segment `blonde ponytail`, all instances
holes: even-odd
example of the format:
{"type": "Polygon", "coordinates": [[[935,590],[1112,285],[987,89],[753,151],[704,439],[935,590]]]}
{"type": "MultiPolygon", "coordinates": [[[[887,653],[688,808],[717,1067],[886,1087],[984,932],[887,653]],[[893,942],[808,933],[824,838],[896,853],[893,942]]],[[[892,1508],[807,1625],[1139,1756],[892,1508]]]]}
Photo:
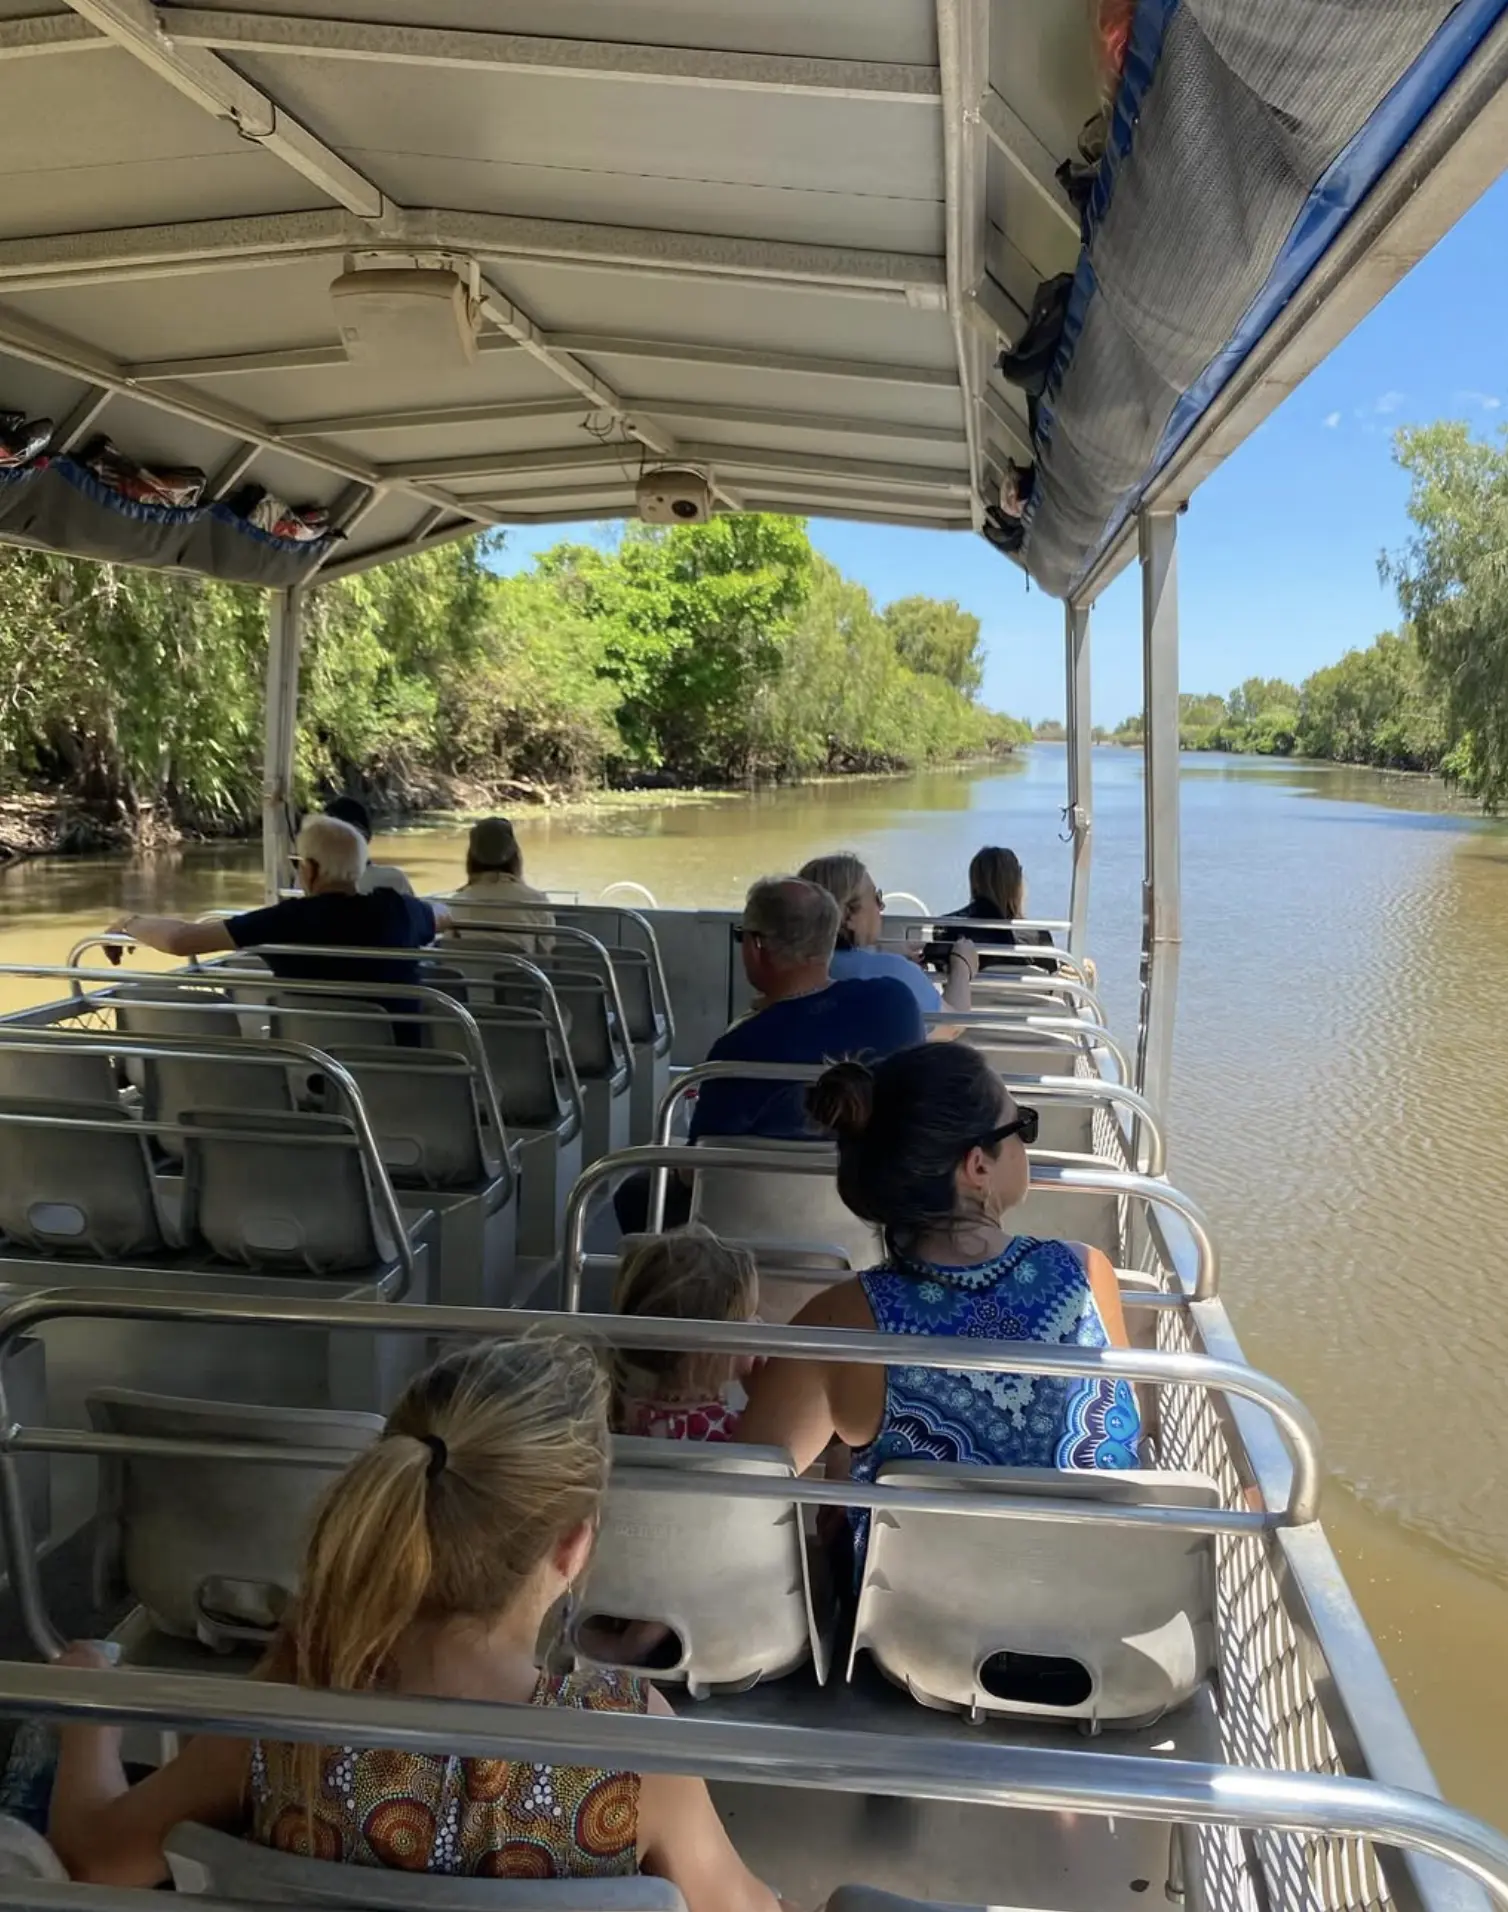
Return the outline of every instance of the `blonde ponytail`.
{"type": "MultiPolygon", "coordinates": [[[[383,1684],[402,1636],[420,1619],[497,1618],[516,1601],[557,1542],[598,1514],[609,1470],[608,1379],[596,1355],[580,1341],[543,1333],[448,1355],[413,1381],[391,1414],[382,1436],[341,1473],[319,1507],[305,1553],[299,1596],[266,1671],[304,1686],[359,1691],[383,1684]]],[[[268,1760],[288,1758],[313,1820],[326,1748],[267,1747],[268,1760]]]]}

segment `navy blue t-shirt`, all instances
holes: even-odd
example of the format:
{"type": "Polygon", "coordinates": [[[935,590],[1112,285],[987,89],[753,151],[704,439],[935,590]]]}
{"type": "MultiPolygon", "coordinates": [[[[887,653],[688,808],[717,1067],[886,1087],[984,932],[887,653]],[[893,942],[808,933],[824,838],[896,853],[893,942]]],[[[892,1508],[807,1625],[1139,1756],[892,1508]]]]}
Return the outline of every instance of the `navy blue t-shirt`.
{"type": "MultiPolygon", "coordinates": [[[[878,1059],[926,1040],[926,1029],[915,997],[901,980],[885,979],[835,981],[820,991],[774,1003],[733,1025],[709,1048],[708,1061],[827,1063],[845,1059],[878,1059]]],[[[756,1135],[778,1140],[813,1140],[814,1134],[803,1107],[807,1084],[726,1079],[702,1085],[690,1129],[691,1139],[756,1135]]]]}
{"type": "MultiPolygon", "coordinates": [[[[434,911],[427,902],[386,887],[367,894],[331,892],[293,898],[229,918],[227,929],[237,949],[274,945],[306,945],[323,948],[416,950],[434,941],[436,930],[434,911]]],[[[265,958],[276,977],[297,981],[417,984],[420,980],[420,964],[411,958],[391,961],[323,956],[273,955],[265,958]]],[[[411,999],[396,1006],[412,1009],[411,999]]]]}

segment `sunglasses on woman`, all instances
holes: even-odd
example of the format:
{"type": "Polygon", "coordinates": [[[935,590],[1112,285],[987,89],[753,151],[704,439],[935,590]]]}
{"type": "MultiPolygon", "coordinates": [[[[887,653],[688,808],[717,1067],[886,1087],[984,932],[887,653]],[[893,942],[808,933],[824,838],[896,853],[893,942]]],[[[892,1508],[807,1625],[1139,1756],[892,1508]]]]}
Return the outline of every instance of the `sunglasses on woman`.
{"type": "Polygon", "coordinates": [[[970,1147],[990,1148],[1015,1135],[1019,1135],[1024,1145],[1030,1147],[1036,1142],[1039,1131],[1040,1121],[1039,1111],[1033,1108],[1019,1106],[1014,1120],[996,1127],[971,1143],[970,1147]]]}

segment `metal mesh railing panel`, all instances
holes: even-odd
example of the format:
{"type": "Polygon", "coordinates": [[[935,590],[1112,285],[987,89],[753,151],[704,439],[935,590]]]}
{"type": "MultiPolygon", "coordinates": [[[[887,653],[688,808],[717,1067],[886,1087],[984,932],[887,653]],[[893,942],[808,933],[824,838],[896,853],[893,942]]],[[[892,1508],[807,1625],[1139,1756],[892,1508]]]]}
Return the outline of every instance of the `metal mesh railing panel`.
{"type": "MultiPolygon", "coordinates": [[[[1219,1678],[1217,1709],[1222,1758],[1250,1768],[1339,1774],[1344,1770],[1301,1644],[1285,1605],[1267,1539],[1256,1535],[1217,1537],[1215,1598],[1219,1678]]],[[[1255,1866],[1266,1902],[1287,1912],[1376,1912],[1390,1901],[1376,1850],[1369,1841],[1279,1834],[1248,1835],[1241,1843],[1201,1831],[1199,1848],[1210,1905],[1222,1912],[1252,1904],[1255,1866]]],[[[1158,1390],[1159,1461],[1164,1467],[1204,1472],[1217,1482],[1225,1506],[1246,1506],[1246,1487],[1225,1413],[1217,1399],[1201,1389],[1175,1388],[1158,1390]]],[[[1170,1352],[1203,1352],[1186,1310],[1163,1309],[1158,1312],[1157,1346],[1170,1352]]],[[[1149,1250],[1142,1266],[1155,1272],[1155,1250],[1149,1250]]]]}

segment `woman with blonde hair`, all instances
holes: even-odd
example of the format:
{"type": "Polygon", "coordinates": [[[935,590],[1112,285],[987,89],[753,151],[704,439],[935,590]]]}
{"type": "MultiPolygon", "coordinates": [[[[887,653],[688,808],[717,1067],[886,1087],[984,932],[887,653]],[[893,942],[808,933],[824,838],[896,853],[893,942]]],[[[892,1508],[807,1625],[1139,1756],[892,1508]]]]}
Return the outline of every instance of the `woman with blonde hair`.
{"type": "Polygon", "coordinates": [[[979,964],[973,945],[961,937],[952,939],[945,984],[941,991],[919,965],[904,955],[879,948],[883,925],[884,897],[861,859],[853,852],[839,852],[811,860],[798,872],[801,878],[828,891],[838,902],[841,923],[830,971],[833,981],[894,978],[907,985],[924,1014],[941,1012],[944,1007],[964,1012],[971,1008],[971,985],[979,964]]]}
{"type": "MultiPolygon", "coordinates": [[[[311,1688],[392,1693],[620,1713],[670,1713],[654,1687],[620,1672],[543,1673],[535,1649],[547,1616],[587,1568],[610,1466],[609,1379],[591,1350],[563,1336],[531,1336],[449,1355],[411,1383],[379,1438],[342,1472],[323,1501],[307,1546],[298,1599],[264,1667],[266,1677],[311,1688]]],[[[700,1779],[443,1755],[199,1738],[146,1781],[129,1787],[121,1762],[119,1728],[65,1727],[49,1836],[75,1879],[129,1886],[155,1886],[169,1877],[162,1842],[182,1820],[245,1831],[255,1842],[304,1856],[359,1865],[497,1878],[598,1878],[648,1873],[676,1884],[693,1912],[774,1912],[780,1901],[741,1864],[700,1779]]],[[[64,1663],[101,1665],[97,1649],[74,1646],[64,1663]]]]}

